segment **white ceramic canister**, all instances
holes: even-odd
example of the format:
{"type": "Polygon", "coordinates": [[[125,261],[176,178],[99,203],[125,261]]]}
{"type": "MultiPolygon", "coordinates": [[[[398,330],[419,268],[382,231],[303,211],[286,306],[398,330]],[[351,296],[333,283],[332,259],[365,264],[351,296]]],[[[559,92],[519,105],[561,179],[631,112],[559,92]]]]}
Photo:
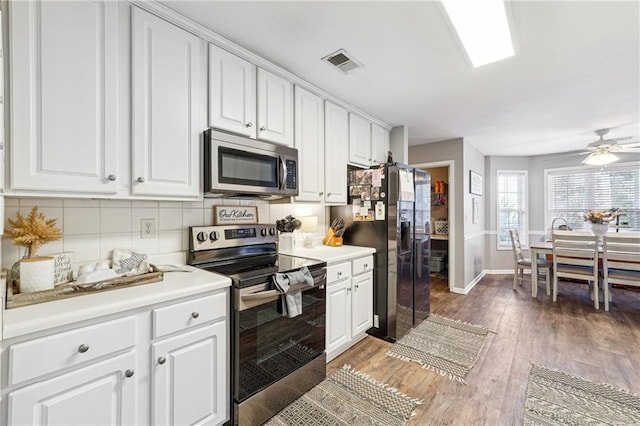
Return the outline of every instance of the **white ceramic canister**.
{"type": "Polygon", "coordinates": [[[41,256],[43,257],[38,257],[23,259],[20,262],[20,293],[26,293],[52,289],[54,288],[55,272],[54,266],[55,262],[53,257],[41,256]]]}

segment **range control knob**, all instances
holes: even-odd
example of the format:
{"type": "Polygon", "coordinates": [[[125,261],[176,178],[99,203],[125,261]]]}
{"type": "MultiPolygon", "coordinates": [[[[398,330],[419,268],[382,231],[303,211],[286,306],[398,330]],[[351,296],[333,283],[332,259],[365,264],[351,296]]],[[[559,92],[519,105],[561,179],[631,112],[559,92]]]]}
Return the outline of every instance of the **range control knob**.
{"type": "Polygon", "coordinates": [[[266,228],[262,228],[260,231],[261,236],[263,236],[263,237],[267,235],[267,230],[266,228]]]}
{"type": "Polygon", "coordinates": [[[196,237],[199,242],[202,243],[208,240],[208,235],[204,232],[199,232],[196,237]]]}
{"type": "Polygon", "coordinates": [[[276,232],[275,228],[270,228],[269,231],[269,235],[273,236],[277,233],[276,232]]]}
{"type": "Polygon", "coordinates": [[[212,231],[209,235],[210,240],[213,241],[217,241],[219,237],[219,235],[217,231],[212,231]]]}

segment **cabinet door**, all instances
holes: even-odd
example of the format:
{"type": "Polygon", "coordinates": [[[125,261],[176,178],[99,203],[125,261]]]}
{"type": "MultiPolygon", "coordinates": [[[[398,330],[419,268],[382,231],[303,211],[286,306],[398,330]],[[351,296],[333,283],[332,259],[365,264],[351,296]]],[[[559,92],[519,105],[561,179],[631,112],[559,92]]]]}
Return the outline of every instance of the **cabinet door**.
{"type": "Polygon", "coordinates": [[[344,109],[329,102],[325,102],[325,195],[324,199],[326,203],[335,204],[346,204],[347,200],[347,160],[344,155],[344,148],[349,144],[349,119],[348,112],[344,109]]]}
{"type": "Polygon", "coordinates": [[[256,67],[252,64],[210,43],[209,48],[209,126],[256,138],[256,131],[255,121],[256,117],[256,67]]]}
{"type": "Polygon", "coordinates": [[[291,146],[293,145],[293,86],[290,82],[283,78],[258,68],[257,73],[257,108],[258,138],[260,139],[291,146]]]}
{"type": "Polygon", "coordinates": [[[228,390],[227,329],[227,321],[222,321],[214,324],[162,340],[152,345],[152,413],[153,417],[152,424],[161,425],[189,425],[193,424],[206,425],[221,424],[229,418],[228,408],[230,396],[228,390]]]}
{"type": "Polygon", "coordinates": [[[24,387],[8,394],[8,425],[65,425],[69,426],[110,425],[136,425],[136,406],[139,402],[136,397],[135,352],[129,352],[65,374],[48,380],[24,387]]]}
{"type": "Polygon", "coordinates": [[[343,280],[327,285],[327,298],[326,351],[329,358],[337,351],[351,340],[351,279],[344,279],[343,280]]]}
{"type": "Polygon", "coordinates": [[[132,193],[138,195],[174,196],[179,197],[197,197],[200,192],[200,132],[204,126],[201,117],[203,98],[203,40],[153,15],[134,7],[132,11],[133,113],[133,174],[132,193]]]}
{"type": "Polygon", "coordinates": [[[19,190],[38,190],[95,194],[113,194],[117,192],[117,113],[118,109],[117,58],[117,1],[84,1],[55,2],[38,0],[10,2],[9,7],[9,59],[11,104],[10,109],[10,187],[19,190]]]}
{"type": "Polygon", "coordinates": [[[295,91],[295,146],[299,152],[299,195],[295,200],[302,201],[322,201],[324,194],[324,113],[323,102],[321,98],[301,88],[296,86],[295,91]]]}
{"type": "Polygon", "coordinates": [[[372,164],[378,164],[385,163],[387,158],[387,154],[390,148],[390,136],[389,131],[378,125],[371,123],[371,134],[372,164]]]}
{"type": "Polygon", "coordinates": [[[372,159],[371,154],[371,123],[362,117],[353,113],[349,113],[349,161],[354,164],[364,167],[369,167],[372,159]]]}
{"type": "Polygon", "coordinates": [[[352,335],[355,336],[358,334],[363,333],[372,326],[373,314],[373,274],[370,270],[368,273],[352,277],[353,300],[352,307],[352,335]]]}

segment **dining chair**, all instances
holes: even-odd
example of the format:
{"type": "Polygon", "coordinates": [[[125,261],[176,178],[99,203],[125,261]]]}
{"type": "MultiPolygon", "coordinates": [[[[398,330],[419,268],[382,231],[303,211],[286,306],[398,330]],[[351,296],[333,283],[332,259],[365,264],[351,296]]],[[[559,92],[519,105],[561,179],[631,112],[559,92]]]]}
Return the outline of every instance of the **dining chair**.
{"type": "MultiPolygon", "coordinates": [[[[515,290],[517,284],[522,285],[522,281],[524,277],[524,270],[527,269],[531,270],[532,259],[524,257],[518,231],[517,229],[509,230],[512,245],[514,262],[514,268],[513,289],[515,290]]],[[[552,262],[550,262],[545,259],[536,259],[538,271],[542,270],[546,270],[546,289],[547,295],[551,295],[551,280],[552,262]]]]}
{"type": "Polygon", "coordinates": [[[595,308],[599,310],[599,305],[598,284],[600,276],[598,265],[598,236],[590,234],[572,231],[554,231],[552,235],[553,257],[553,301],[556,302],[558,293],[558,282],[560,278],[565,278],[586,280],[591,284],[592,290],[592,296],[595,308]]]}
{"type": "Polygon", "coordinates": [[[619,284],[640,287],[640,233],[630,233],[628,234],[604,234],[603,239],[603,277],[604,305],[605,311],[609,311],[610,293],[610,284],[619,284]]]}

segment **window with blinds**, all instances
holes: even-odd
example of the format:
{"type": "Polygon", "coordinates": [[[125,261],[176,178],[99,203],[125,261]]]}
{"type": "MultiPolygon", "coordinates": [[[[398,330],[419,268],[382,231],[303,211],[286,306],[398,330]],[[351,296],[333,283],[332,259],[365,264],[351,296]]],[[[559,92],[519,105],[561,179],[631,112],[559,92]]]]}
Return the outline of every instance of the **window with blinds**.
{"type": "Polygon", "coordinates": [[[625,215],[620,217],[620,222],[634,230],[640,230],[640,169],[636,163],[632,165],[612,165],[602,168],[560,169],[547,171],[547,211],[545,228],[549,229],[554,218],[564,218],[572,229],[590,229],[588,223],[584,222],[583,215],[588,209],[605,210],[617,208],[625,215]]]}
{"type": "Polygon", "coordinates": [[[517,229],[520,237],[521,245],[526,246],[528,242],[528,218],[527,201],[528,197],[527,192],[527,171],[499,171],[497,173],[498,191],[497,226],[497,249],[512,249],[509,230],[517,229]]]}

